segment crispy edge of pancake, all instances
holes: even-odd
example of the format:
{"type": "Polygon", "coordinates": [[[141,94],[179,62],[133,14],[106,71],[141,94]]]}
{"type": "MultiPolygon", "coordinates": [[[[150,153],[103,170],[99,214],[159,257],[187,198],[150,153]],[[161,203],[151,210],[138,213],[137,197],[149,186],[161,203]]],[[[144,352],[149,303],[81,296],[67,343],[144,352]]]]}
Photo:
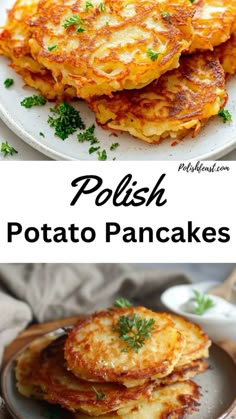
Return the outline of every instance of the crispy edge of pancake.
{"type": "Polygon", "coordinates": [[[66,334],[52,341],[45,349],[44,347],[34,365],[32,379],[33,383],[42,389],[45,400],[53,404],[58,404],[67,409],[73,412],[80,410],[87,414],[96,416],[105,414],[126,407],[131,406],[142,400],[150,398],[155,384],[150,382],[138,387],[134,387],[129,389],[119,384],[109,383],[89,383],[74,376],[71,372],[66,370],[66,364],[64,358],[64,346],[66,339],[66,334]],[[104,394],[104,397],[98,400],[94,387],[99,394],[104,394]]]}
{"type": "MultiPolygon", "coordinates": [[[[182,419],[195,410],[196,410],[199,405],[200,393],[199,388],[196,383],[189,380],[181,383],[176,383],[169,386],[158,387],[153,393],[152,400],[139,404],[135,407],[131,408],[131,410],[125,409],[120,410],[117,415],[110,415],[100,416],[104,419],[155,419],[182,419]]],[[[80,413],[78,413],[73,416],[74,419],[88,419],[91,417],[80,413]]]]}
{"type": "Polygon", "coordinates": [[[67,368],[73,372],[76,376],[88,381],[102,382],[107,381],[114,382],[118,382],[128,387],[140,385],[148,380],[162,377],[170,374],[179,359],[183,350],[185,343],[183,336],[176,329],[173,323],[167,315],[163,313],[155,313],[143,307],[130,307],[132,308],[114,309],[111,308],[106,311],[102,311],[95,313],[76,325],[68,335],[65,345],[65,358],[67,362],[67,368]],[[137,353],[133,350],[124,351],[126,344],[113,329],[121,316],[126,316],[130,317],[135,314],[146,319],[154,318],[155,322],[152,331],[142,347],[137,353]],[[157,354],[155,347],[162,345],[157,354]],[[101,331],[105,335],[101,339],[101,331]],[[152,346],[155,350],[151,350],[152,346]]]}
{"type": "Polygon", "coordinates": [[[32,380],[32,375],[35,366],[38,361],[41,351],[55,338],[48,335],[36,339],[29,345],[17,356],[15,369],[16,381],[17,388],[21,394],[27,397],[33,397],[43,399],[43,395],[39,386],[34,384],[32,380]]]}
{"type": "Polygon", "coordinates": [[[236,1],[234,0],[230,1],[226,0],[195,0],[194,3],[196,10],[192,20],[193,28],[193,40],[187,53],[191,53],[199,51],[209,50],[213,51],[214,47],[221,44],[229,39],[234,29],[236,12],[236,1]],[[214,7],[225,8],[225,12],[215,18],[213,16],[209,16],[209,9],[213,10],[214,7]]]}
{"type": "Polygon", "coordinates": [[[236,30],[235,30],[228,41],[222,44],[215,48],[215,52],[220,61],[221,64],[223,68],[227,78],[228,79],[233,76],[236,72],[236,30]]]}
{"type": "Polygon", "coordinates": [[[188,363],[179,367],[175,367],[171,374],[161,379],[155,381],[157,385],[169,385],[173,383],[188,380],[192,378],[201,373],[205,372],[208,368],[208,366],[207,362],[203,359],[199,359],[197,360],[191,361],[188,363]]]}
{"type": "Polygon", "coordinates": [[[217,115],[221,108],[223,108],[228,98],[225,85],[225,77],[223,69],[217,57],[212,52],[206,52],[183,57],[180,61],[180,67],[165,74],[158,80],[140,90],[117,92],[110,98],[105,96],[92,98],[88,103],[91,109],[95,113],[97,122],[103,127],[128,132],[133,136],[149,143],[157,143],[164,139],[169,137],[179,141],[192,132],[192,137],[195,137],[211,116],[217,115]],[[209,79],[213,79],[207,82],[203,78],[204,74],[209,79]],[[174,89],[172,85],[177,83],[174,89]]]}
{"type": "Polygon", "coordinates": [[[182,317],[175,314],[168,314],[168,315],[174,323],[176,327],[185,338],[185,346],[180,358],[176,365],[176,368],[183,366],[189,362],[202,358],[207,358],[209,355],[209,348],[211,345],[211,341],[208,337],[206,333],[204,333],[200,326],[194,323],[190,322],[182,317]]]}

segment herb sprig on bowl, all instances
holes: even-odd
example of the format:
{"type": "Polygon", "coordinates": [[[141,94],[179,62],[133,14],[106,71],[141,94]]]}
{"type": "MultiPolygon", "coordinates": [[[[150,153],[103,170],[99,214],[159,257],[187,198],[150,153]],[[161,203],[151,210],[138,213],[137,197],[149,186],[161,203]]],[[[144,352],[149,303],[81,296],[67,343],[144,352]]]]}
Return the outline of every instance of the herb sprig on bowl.
{"type": "Polygon", "coordinates": [[[213,300],[209,297],[202,294],[197,290],[193,290],[194,295],[193,300],[196,304],[196,308],[194,310],[194,314],[201,315],[202,315],[209,309],[215,306],[215,304],[213,300]]]}

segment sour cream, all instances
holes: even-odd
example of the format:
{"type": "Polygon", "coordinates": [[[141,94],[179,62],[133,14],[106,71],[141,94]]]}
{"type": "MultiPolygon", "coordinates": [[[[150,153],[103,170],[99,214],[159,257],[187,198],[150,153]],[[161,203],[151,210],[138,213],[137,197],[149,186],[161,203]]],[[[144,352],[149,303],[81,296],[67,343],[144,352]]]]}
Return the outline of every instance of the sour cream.
{"type": "MultiPolygon", "coordinates": [[[[199,315],[199,317],[227,317],[225,318],[235,317],[235,321],[236,319],[236,306],[233,304],[228,302],[222,298],[213,295],[203,294],[204,296],[209,297],[212,301],[214,305],[210,308],[205,311],[202,315],[199,315]]],[[[195,310],[198,306],[198,305],[194,299],[195,298],[191,298],[186,301],[187,302],[182,303],[179,307],[180,310],[187,313],[191,313],[196,315],[195,310]]]]}

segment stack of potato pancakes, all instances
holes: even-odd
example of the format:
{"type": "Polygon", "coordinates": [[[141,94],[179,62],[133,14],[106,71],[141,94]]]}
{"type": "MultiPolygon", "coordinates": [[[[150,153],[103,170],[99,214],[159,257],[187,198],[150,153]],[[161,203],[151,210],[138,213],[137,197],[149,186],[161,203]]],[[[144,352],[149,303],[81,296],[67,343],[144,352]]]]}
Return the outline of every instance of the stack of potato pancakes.
{"type": "Polygon", "coordinates": [[[177,141],[191,132],[194,137],[211,116],[216,115],[225,105],[227,98],[225,76],[233,75],[236,70],[236,0],[102,0],[16,0],[15,4],[8,14],[8,20],[0,35],[0,53],[11,59],[11,65],[23,78],[26,84],[39,90],[47,99],[60,101],[64,99],[79,98],[85,99],[96,115],[97,122],[105,127],[128,132],[134,136],[150,143],[156,143],[167,137],[171,137],[177,141]]]}
{"type": "Polygon", "coordinates": [[[142,419],[181,418],[196,409],[199,404],[200,393],[197,384],[189,379],[206,370],[207,366],[205,359],[211,342],[198,326],[172,314],[158,313],[142,307],[125,307],[123,308],[111,308],[96,313],[79,321],[72,330],[59,336],[48,335],[34,341],[17,357],[16,374],[18,391],[24,396],[44,400],[52,404],[58,404],[72,414],[67,417],[86,418],[93,416],[107,418],[142,419]]]}

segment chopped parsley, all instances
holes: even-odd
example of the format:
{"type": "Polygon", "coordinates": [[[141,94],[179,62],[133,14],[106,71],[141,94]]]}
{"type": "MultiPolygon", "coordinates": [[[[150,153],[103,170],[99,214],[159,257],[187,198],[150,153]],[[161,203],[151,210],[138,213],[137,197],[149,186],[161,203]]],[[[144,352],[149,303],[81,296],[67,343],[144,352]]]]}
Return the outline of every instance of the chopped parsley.
{"type": "Polygon", "coordinates": [[[52,46],[48,46],[48,50],[51,51],[56,49],[57,47],[57,45],[50,45],[52,46]]]}
{"type": "Polygon", "coordinates": [[[100,146],[95,147],[91,146],[89,149],[89,154],[91,154],[95,152],[100,149],[100,146]]]}
{"type": "Polygon", "coordinates": [[[3,141],[1,145],[1,150],[0,150],[3,156],[4,157],[9,156],[7,155],[13,156],[13,154],[17,154],[18,152],[15,148],[9,145],[7,141],[4,143],[3,141]]]}
{"type": "Polygon", "coordinates": [[[11,87],[14,83],[14,80],[11,78],[7,78],[4,82],[4,86],[7,88],[11,87]]]}
{"type": "Polygon", "coordinates": [[[188,0],[192,3],[194,3],[195,0],[188,0]]]}
{"type": "Polygon", "coordinates": [[[85,9],[86,11],[90,10],[88,9],[94,6],[93,5],[91,2],[87,1],[86,0],[85,9]]]}
{"type": "Polygon", "coordinates": [[[120,298],[116,299],[113,305],[113,307],[118,308],[130,307],[134,306],[129,302],[129,300],[125,298],[120,298]]]}
{"type": "Polygon", "coordinates": [[[218,114],[218,116],[222,117],[223,118],[223,122],[225,123],[227,122],[231,122],[232,120],[232,116],[229,111],[223,108],[223,109],[220,110],[218,114]]]}
{"type": "Polygon", "coordinates": [[[39,135],[42,137],[45,137],[44,133],[40,132],[39,131],[39,135]]]}
{"type": "Polygon", "coordinates": [[[75,132],[77,128],[81,129],[85,129],[85,125],[80,116],[80,112],[75,109],[72,105],[65,101],[64,101],[54,108],[49,109],[55,116],[49,116],[48,120],[49,126],[55,128],[55,135],[64,140],[71,134],[75,132]]]}
{"type": "Polygon", "coordinates": [[[105,149],[101,151],[97,151],[98,160],[103,161],[107,160],[107,154],[105,149]]]}
{"type": "Polygon", "coordinates": [[[117,143],[113,143],[110,147],[111,152],[112,151],[116,150],[119,146],[121,144],[117,143]]]}
{"type": "Polygon", "coordinates": [[[213,301],[210,297],[206,296],[205,296],[198,291],[197,290],[193,290],[194,296],[193,300],[196,304],[196,307],[194,311],[194,314],[201,315],[203,315],[205,312],[206,311],[211,308],[215,305],[213,301]]]}
{"type": "Polygon", "coordinates": [[[147,54],[148,58],[149,58],[153,61],[157,61],[156,60],[160,54],[160,53],[157,52],[150,48],[147,50],[147,54]]]}
{"type": "Polygon", "coordinates": [[[104,12],[105,11],[105,7],[104,3],[100,3],[98,6],[98,10],[101,12],[104,12]]]}
{"type": "Polygon", "coordinates": [[[46,100],[43,96],[39,95],[34,95],[25,98],[20,102],[21,106],[24,106],[26,108],[30,108],[34,106],[41,106],[45,105],[47,101],[46,100]]]}
{"type": "Polygon", "coordinates": [[[74,15],[69,18],[65,20],[65,22],[62,26],[65,28],[67,28],[71,26],[75,26],[76,28],[76,33],[80,33],[85,31],[84,25],[85,27],[88,23],[85,20],[81,19],[78,15],[74,15]]]}
{"type": "Polygon", "coordinates": [[[95,129],[95,125],[93,124],[83,132],[82,132],[77,135],[78,141],[82,143],[86,141],[90,142],[91,145],[96,144],[99,142],[95,135],[94,134],[95,129]]]}
{"type": "Polygon", "coordinates": [[[106,397],[105,393],[99,393],[95,387],[96,386],[92,386],[92,388],[96,395],[96,400],[101,400],[105,398],[106,398],[106,397]]]}
{"type": "Polygon", "coordinates": [[[126,343],[126,347],[121,352],[127,352],[132,348],[136,354],[141,349],[144,344],[146,339],[149,338],[155,322],[153,318],[149,319],[142,318],[137,314],[135,313],[131,316],[126,316],[122,315],[119,319],[117,325],[113,327],[113,331],[120,333],[118,337],[126,343]]]}
{"type": "Polygon", "coordinates": [[[170,23],[171,21],[171,13],[166,11],[167,12],[164,11],[161,13],[163,18],[168,22],[170,23]]]}

